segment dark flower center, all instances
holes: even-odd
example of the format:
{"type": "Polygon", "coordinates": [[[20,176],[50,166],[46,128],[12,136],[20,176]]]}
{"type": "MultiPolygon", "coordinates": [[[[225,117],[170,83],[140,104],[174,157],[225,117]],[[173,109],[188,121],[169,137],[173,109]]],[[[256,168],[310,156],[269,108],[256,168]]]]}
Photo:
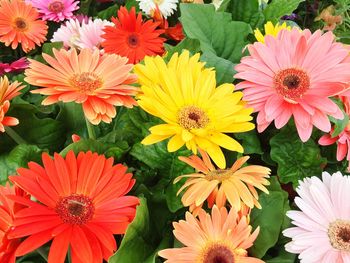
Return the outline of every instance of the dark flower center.
{"type": "Polygon", "coordinates": [[[85,223],[92,219],[95,210],[92,201],[89,197],[82,195],[73,194],[73,195],[65,197],[59,199],[56,206],[56,211],[64,223],[71,224],[76,224],[80,225],[85,223]]]}
{"type": "Polygon", "coordinates": [[[19,17],[15,19],[14,24],[17,29],[21,31],[23,31],[27,29],[27,25],[26,21],[22,18],[19,17]]]}
{"type": "Polygon", "coordinates": [[[336,249],[344,251],[350,252],[350,221],[341,220],[337,220],[331,223],[330,224],[328,230],[328,234],[330,241],[331,245],[336,249]]]}
{"type": "Polygon", "coordinates": [[[178,123],[184,128],[190,130],[190,129],[194,129],[205,128],[209,122],[209,118],[205,112],[201,109],[199,107],[193,106],[185,106],[179,111],[178,116],[178,123]]]}
{"type": "Polygon", "coordinates": [[[139,39],[138,35],[134,34],[130,34],[127,39],[127,44],[128,42],[129,47],[134,48],[138,47],[139,45],[139,39]]]}
{"type": "Polygon", "coordinates": [[[229,247],[227,247],[223,245],[213,245],[208,248],[204,255],[203,262],[204,263],[235,263],[235,259],[234,254],[229,247]]]}
{"type": "Polygon", "coordinates": [[[48,8],[51,12],[56,13],[62,12],[62,9],[63,11],[65,7],[64,4],[60,1],[54,1],[50,3],[48,7],[48,8]]]}

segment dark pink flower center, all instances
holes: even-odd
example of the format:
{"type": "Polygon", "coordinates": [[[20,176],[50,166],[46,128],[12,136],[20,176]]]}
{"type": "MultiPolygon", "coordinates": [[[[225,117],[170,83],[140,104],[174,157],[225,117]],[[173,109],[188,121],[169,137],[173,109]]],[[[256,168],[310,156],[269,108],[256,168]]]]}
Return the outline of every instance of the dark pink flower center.
{"type": "Polygon", "coordinates": [[[139,36],[135,34],[130,34],[127,38],[127,42],[130,48],[135,48],[139,46],[139,41],[140,43],[139,36]]]}
{"type": "Polygon", "coordinates": [[[62,12],[62,9],[63,11],[65,7],[64,4],[60,1],[54,1],[50,3],[48,7],[49,11],[53,12],[54,13],[58,13],[62,12]]]}
{"type": "Polygon", "coordinates": [[[87,222],[92,219],[95,209],[91,199],[88,196],[74,194],[69,196],[60,198],[56,206],[56,211],[64,223],[71,224],[76,224],[81,225],[87,222]]]}

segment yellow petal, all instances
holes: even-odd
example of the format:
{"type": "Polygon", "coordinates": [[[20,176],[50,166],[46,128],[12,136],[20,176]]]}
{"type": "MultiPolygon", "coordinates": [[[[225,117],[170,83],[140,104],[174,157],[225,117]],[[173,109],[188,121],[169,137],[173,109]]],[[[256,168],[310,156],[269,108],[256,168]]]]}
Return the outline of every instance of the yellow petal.
{"type": "Polygon", "coordinates": [[[150,145],[164,140],[170,137],[172,135],[157,135],[151,134],[149,135],[142,140],[141,143],[145,145],[150,145]]]}
{"type": "Polygon", "coordinates": [[[227,135],[226,135],[222,133],[215,133],[211,135],[210,140],[214,143],[222,147],[232,151],[236,151],[242,153],[243,153],[244,150],[242,146],[235,140],[227,135]]]}
{"type": "Polygon", "coordinates": [[[169,152],[173,152],[176,151],[182,147],[185,143],[182,139],[182,136],[177,134],[178,135],[173,136],[169,141],[167,147],[167,148],[169,152]]]}

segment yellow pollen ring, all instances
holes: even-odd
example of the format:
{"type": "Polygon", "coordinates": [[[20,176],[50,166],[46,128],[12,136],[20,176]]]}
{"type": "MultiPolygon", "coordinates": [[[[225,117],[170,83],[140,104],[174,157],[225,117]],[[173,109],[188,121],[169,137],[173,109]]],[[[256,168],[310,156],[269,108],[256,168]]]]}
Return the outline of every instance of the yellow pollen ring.
{"type": "Polygon", "coordinates": [[[198,107],[194,106],[185,106],[179,111],[178,116],[178,121],[179,125],[188,130],[195,129],[204,128],[208,125],[209,121],[210,121],[208,116],[203,110],[198,107]]]}

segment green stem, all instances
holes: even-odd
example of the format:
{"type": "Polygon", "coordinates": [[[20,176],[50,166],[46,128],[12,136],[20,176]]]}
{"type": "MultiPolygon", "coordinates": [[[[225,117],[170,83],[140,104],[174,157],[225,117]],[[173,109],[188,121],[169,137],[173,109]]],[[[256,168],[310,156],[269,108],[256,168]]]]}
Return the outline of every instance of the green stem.
{"type": "Polygon", "coordinates": [[[27,142],[17,133],[11,128],[9,127],[5,127],[5,131],[9,137],[10,137],[18,144],[27,144],[27,142]]]}
{"type": "Polygon", "coordinates": [[[86,124],[89,138],[92,139],[96,139],[96,135],[95,132],[94,127],[89,121],[85,116],[85,118],[86,124]]]}
{"type": "Polygon", "coordinates": [[[48,262],[48,258],[47,253],[43,247],[39,247],[37,250],[38,254],[43,257],[46,261],[47,262],[48,262]]]}

